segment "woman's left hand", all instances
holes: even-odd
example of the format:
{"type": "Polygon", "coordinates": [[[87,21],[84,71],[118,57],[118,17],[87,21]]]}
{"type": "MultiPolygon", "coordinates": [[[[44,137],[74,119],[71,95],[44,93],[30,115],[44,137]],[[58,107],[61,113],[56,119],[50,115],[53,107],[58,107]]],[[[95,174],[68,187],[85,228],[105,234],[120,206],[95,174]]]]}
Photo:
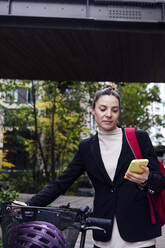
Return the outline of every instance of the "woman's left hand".
{"type": "Polygon", "coordinates": [[[126,179],[132,182],[140,184],[141,183],[143,183],[147,181],[149,176],[149,168],[145,166],[141,166],[141,168],[142,168],[144,172],[141,174],[130,172],[126,172],[125,176],[123,177],[126,179]]]}

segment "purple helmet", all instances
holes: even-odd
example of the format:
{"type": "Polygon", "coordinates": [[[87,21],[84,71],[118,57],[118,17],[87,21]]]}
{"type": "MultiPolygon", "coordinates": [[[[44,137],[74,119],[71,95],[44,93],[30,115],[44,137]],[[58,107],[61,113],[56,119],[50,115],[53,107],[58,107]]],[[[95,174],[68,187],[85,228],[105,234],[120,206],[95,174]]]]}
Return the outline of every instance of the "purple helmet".
{"type": "Polygon", "coordinates": [[[56,227],[52,224],[47,222],[41,221],[33,221],[31,222],[24,223],[13,227],[12,230],[12,235],[11,242],[14,247],[21,248],[34,248],[32,247],[39,248],[66,248],[66,244],[65,239],[61,231],[56,227]]]}

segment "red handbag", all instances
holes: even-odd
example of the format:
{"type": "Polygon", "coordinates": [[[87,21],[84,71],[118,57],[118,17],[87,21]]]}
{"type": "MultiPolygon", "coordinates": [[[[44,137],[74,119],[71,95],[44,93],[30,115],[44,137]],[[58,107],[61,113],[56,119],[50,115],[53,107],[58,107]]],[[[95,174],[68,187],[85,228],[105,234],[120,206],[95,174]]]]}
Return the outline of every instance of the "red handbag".
{"type": "MultiPolygon", "coordinates": [[[[150,195],[152,194],[147,193],[147,196],[149,204],[150,209],[151,223],[154,224],[156,223],[156,220],[154,212],[153,205],[153,203],[160,217],[162,227],[165,223],[165,189],[161,192],[157,193],[150,195]]],[[[125,128],[125,132],[127,140],[131,147],[134,154],[137,159],[141,159],[143,158],[141,152],[136,136],[135,132],[135,128],[125,128]]],[[[165,178],[165,169],[163,164],[158,159],[160,167],[160,168],[163,175],[165,178]]]]}

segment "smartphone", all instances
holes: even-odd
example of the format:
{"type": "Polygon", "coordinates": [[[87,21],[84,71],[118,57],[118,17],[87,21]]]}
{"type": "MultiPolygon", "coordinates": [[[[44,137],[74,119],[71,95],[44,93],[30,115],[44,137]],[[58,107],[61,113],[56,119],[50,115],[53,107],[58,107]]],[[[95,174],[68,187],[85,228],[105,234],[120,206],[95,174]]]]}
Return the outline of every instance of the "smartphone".
{"type": "Polygon", "coordinates": [[[140,167],[141,165],[146,166],[148,165],[149,161],[148,159],[135,159],[133,160],[132,160],[129,166],[127,171],[133,172],[136,173],[141,174],[143,173],[143,169],[140,167]]]}

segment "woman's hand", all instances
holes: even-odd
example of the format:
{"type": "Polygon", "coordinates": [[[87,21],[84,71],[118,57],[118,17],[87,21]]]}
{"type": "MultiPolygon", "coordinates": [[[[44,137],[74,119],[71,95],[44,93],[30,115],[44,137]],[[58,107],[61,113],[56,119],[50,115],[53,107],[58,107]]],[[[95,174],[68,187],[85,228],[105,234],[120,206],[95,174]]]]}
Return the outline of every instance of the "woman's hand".
{"type": "Polygon", "coordinates": [[[16,216],[20,215],[21,211],[21,208],[19,207],[26,206],[27,206],[27,204],[23,202],[19,201],[13,201],[11,205],[12,206],[7,207],[7,209],[11,210],[14,215],[16,216]]]}
{"type": "Polygon", "coordinates": [[[15,201],[17,200],[13,201],[12,206],[27,206],[27,204],[23,202],[19,201],[15,201]]]}
{"type": "Polygon", "coordinates": [[[143,183],[147,181],[149,176],[149,168],[145,166],[141,166],[141,168],[142,168],[144,172],[141,174],[130,172],[126,172],[125,176],[123,177],[126,179],[130,181],[138,184],[143,183]]]}

